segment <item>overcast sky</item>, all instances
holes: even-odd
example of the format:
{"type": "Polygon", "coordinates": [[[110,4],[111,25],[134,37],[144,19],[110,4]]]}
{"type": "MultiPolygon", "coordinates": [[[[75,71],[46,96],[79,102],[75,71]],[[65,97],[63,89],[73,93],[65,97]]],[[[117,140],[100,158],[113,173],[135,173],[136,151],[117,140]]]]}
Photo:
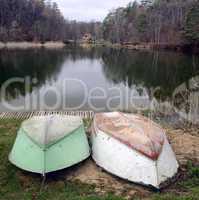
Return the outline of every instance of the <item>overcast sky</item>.
{"type": "Polygon", "coordinates": [[[58,3],[60,9],[64,15],[66,19],[72,20],[74,19],[80,21],[88,21],[93,20],[98,21],[102,21],[108,13],[108,12],[114,8],[116,8],[121,6],[125,6],[132,0],[53,0],[53,1],[58,3]]]}

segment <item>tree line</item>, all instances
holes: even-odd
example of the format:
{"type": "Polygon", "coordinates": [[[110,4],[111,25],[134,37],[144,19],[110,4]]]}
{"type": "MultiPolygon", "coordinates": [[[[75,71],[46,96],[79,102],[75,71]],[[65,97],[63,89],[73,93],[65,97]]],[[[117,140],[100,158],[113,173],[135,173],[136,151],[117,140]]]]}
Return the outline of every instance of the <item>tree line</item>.
{"type": "Polygon", "coordinates": [[[76,40],[81,38],[85,32],[90,32],[94,37],[98,38],[100,33],[99,27],[100,23],[92,22],[88,23],[84,22],[69,21],[65,19],[59,9],[57,3],[45,0],[0,0],[0,41],[39,41],[43,42],[48,41],[55,41],[62,40],[62,41],[71,39],[76,40]]]}
{"type": "Polygon", "coordinates": [[[146,43],[165,44],[180,44],[188,42],[194,43],[199,43],[199,0],[143,0],[139,3],[135,1],[130,3],[124,8],[118,8],[109,13],[105,19],[103,23],[103,36],[105,40],[109,40],[113,43],[123,43],[127,42],[138,43],[142,42],[146,43]]]}
{"type": "Polygon", "coordinates": [[[0,0],[0,41],[39,41],[43,42],[48,41],[56,41],[60,40],[65,41],[72,40],[76,41],[82,38],[85,33],[91,33],[93,40],[103,39],[112,43],[142,43],[165,44],[180,44],[189,43],[198,45],[199,41],[199,0],[150,0],[132,1],[125,7],[114,9],[107,15],[103,22],[78,22],[74,20],[72,21],[65,19],[59,9],[57,4],[48,0],[0,0]]]}

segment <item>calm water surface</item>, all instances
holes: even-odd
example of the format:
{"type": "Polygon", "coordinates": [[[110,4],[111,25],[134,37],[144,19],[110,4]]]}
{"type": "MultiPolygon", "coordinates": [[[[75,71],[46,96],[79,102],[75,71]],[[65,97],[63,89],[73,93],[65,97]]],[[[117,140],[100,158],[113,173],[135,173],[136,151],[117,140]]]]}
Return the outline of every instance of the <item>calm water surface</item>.
{"type": "Polygon", "coordinates": [[[182,115],[191,113],[194,118],[199,114],[199,58],[195,56],[171,52],[145,52],[122,50],[117,50],[102,48],[90,49],[74,48],[59,50],[47,50],[43,49],[33,50],[0,50],[0,84],[1,88],[0,111],[7,110],[60,110],[93,110],[98,111],[119,110],[131,111],[140,109],[157,111],[166,113],[176,111],[182,115]]]}

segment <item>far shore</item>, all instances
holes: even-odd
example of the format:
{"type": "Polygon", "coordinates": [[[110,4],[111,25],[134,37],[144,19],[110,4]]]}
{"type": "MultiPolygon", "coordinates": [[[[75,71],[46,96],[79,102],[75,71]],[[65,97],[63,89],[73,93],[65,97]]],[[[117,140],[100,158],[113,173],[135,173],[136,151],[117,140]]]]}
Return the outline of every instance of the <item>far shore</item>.
{"type": "Polygon", "coordinates": [[[65,47],[65,44],[63,42],[59,41],[57,42],[48,42],[44,43],[36,42],[5,42],[7,43],[0,42],[0,49],[21,49],[38,48],[43,48],[52,49],[61,48],[65,47]]]}
{"type": "Polygon", "coordinates": [[[76,42],[71,41],[67,43],[65,43],[61,41],[51,41],[43,43],[39,42],[29,42],[23,41],[25,42],[0,42],[0,49],[32,49],[40,48],[53,49],[59,49],[63,48],[69,44],[77,44],[82,47],[85,48],[91,48],[95,47],[100,46],[117,49],[141,50],[148,50],[146,51],[155,50],[170,50],[180,52],[190,52],[195,54],[199,54],[199,45],[193,46],[189,44],[169,44],[163,43],[159,44],[153,43],[136,43],[138,44],[130,43],[122,43],[124,44],[118,43],[111,43],[106,41],[100,42],[85,42],[79,41],[75,43],[76,42]]]}

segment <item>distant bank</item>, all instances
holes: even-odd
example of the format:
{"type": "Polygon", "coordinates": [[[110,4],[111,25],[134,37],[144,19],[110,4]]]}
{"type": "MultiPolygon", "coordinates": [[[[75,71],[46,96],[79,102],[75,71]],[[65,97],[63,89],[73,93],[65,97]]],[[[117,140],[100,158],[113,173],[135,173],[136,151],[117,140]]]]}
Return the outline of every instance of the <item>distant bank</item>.
{"type": "Polygon", "coordinates": [[[133,43],[129,42],[119,43],[113,43],[106,41],[99,41],[94,42],[82,42],[78,43],[81,47],[86,48],[90,48],[100,46],[108,47],[109,48],[120,49],[139,50],[164,50],[180,52],[188,53],[199,54],[199,45],[195,45],[187,43],[182,44],[178,44],[160,43],[159,44],[155,43],[133,43]]]}
{"type": "Polygon", "coordinates": [[[52,49],[57,48],[62,48],[66,45],[64,43],[60,41],[61,42],[48,42],[44,43],[36,42],[8,42],[6,43],[0,42],[0,49],[20,49],[37,48],[49,48],[47,49],[54,48],[52,49]]]}
{"type": "Polygon", "coordinates": [[[124,43],[122,44],[113,44],[109,45],[110,47],[117,48],[122,48],[134,50],[170,50],[180,52],[190,53],[199,54],[199,45],[187,44],[172,44],[162,43],[158,44],[154,43],[124,43]]]}
{"type": "Polygon", "coordinates": [[[43,43],[41,42],[25,42],[27,41],[21,42],[9,42],[3,43],[5,42],[0,42],[0,49],[25,49],[36,48],[57,49],[62,48],[66,46],[67,45],[78,45],[84,48],[90,48],[102,46],[104,47],[120,49],[141,50],[170,50],[180,52],[190,53],[199,54],[199,47],[198,45],[194,46],[190,44],[168,44],[160,43],[162,44],[148,43],[113,43],[115,44],[105,41],[85,42],[79,41],[75,42],[71,40],[69,41],[64,41],[66,42],[58,41],[51,41],[43,43]]]}

